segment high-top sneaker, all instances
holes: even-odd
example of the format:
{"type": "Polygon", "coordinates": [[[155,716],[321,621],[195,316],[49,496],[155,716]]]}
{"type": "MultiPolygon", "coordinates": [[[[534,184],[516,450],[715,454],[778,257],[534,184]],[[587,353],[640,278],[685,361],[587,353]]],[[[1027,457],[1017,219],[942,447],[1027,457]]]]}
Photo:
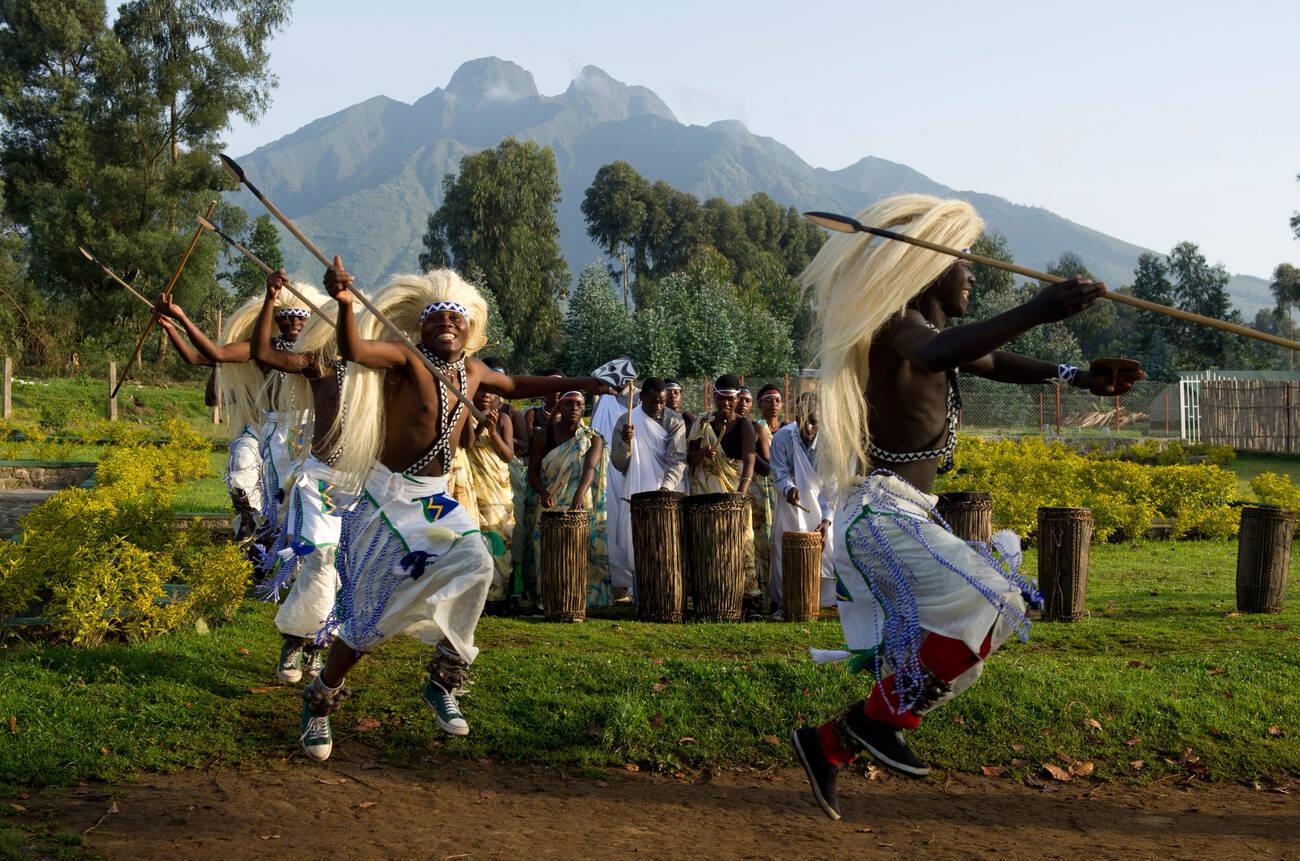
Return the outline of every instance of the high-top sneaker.
{"type": "Polygon", "coordinates": [[[332,733],[329,715],[317,715],[312,712],[309,704],[304,701],[300,722],[300,741],[304,751],[313,761],[322,762],[329,758],[332,752],[332,733]]]}
{"type": "Polygon", "coordinates": [[[841,812],[837,796],[836,785],[839,768],[827,760],[822,750],[820,740],[816,729],[812,727],[804,727],[795,730],[790,736],[796,756],[806,773],[815,799],[828,817],[833,820],[841,820],[841,812]]]}
{"type": "Polygon", "coordinates": [[[323,668],[325,659],[325,648],[309,643],[303,648],[302,667],[302,676],[305,681],[313,681],[319,674],[323,668]]]}
{"type": "Polygon", "coordinates": [[[301,667],[304,649],[304,638],[283,635],[283,642],[277,669],[277,676],[280,681],[291,684],[296,683],[303,677],[301,667]]]}
{"type": "Polygon", "coordinates": [[[440,643],[429,665],[430,677],[422,689],[422,699],[433,712],[440,727],[449,734],[457,736],[468,736],[469,726],[460,710],[456,695],[457,690],[463,690],[467,683],[467,664],[445,641],[440,643]]]}

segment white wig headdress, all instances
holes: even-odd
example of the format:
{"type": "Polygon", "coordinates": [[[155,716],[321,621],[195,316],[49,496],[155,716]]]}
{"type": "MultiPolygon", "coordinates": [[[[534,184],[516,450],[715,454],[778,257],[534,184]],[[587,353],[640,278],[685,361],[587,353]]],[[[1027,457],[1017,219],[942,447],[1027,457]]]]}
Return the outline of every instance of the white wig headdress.
{"type": "MultiPolygon", "coordinates": [[[[420,341],[422,324],[428,306],[443,303],[463,307],[468,327],[464,354],[471,355],[487,344],[487,304],[480,291],[450,269],[438,269],[419,275],[397,275],[371,299],[375,306],[416,343],[420,341]]],[[[371,467],[380,456],[385,435],[383,401],[383,372],[353,364],[349,366],[348,377],[343,403],[349,416],[355,417],[344,430],[344,450],[334,468],[350,477],[358,485],[363,482],[371,467]]],[[[392,341],[398,340],[373,316],[358,317],[358,331],[362,339],[392,341]]]]}
{"type": "MultiPolygon", "coordinates": [[[[843,494],[855,484],[856,472],[868,462],[869,416],[866,401],[869,350],[877,333],[951,267],[954,258],[897,241],[857,233],[832,235],[799,278],[800,285],[813,293],[818,321],[820,372],[818,392],[819,435],[817,467],[824,486],[838,487],[843,494]]],[[[911,194],[883,199],[856,216],[863,225],[883,228],[951,247],[962,248],[972,245],[983,231],[984,222],[968,202],[911,194]]]]}
{"type": "MultiPolygon", "coordinates": [[[[226,400],[227,424],[232,439],[240,435],[246,426],[259,427],[266,411],[273,408],[281,408],[283,404],[271,404],[268,385],[269,379],[253,360],[241,363],[224,363],[217,366],[217,385],[226,400]]],[[[245,302],[228,319],[222,333],[221,343],[225,345],[250,340],[255,322],[260,314],[264,301],[264,295],[259,293],[245,302]]],[[[276,299],[276,317],[287,308],[310,312],[305,303],[286,289],[280,289],[276,299]]],[[[307,284],[295,283],[295,287],[319,307],[328,302],[328,297],[319,289],[307,284]]],[[[312,402],[309,395],[306,401],[309,409],[312,402]]]]}

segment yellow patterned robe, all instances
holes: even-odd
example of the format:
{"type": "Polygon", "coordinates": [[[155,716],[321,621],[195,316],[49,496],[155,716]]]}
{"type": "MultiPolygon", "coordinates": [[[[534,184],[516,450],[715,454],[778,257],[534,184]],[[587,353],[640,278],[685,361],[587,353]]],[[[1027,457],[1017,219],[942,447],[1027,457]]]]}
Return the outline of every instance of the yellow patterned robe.
{"type": "Polygon", "coordinates": [[[480,527],[483,533],[496,533],[505,549],[504,553],[494,556],[495,573],[488,597],[490,601],[503,600],[510,594],[512,574],[512,560],[511,547],[515,522],[515,509],[511,478],[510,464],[500,458],[492,443],[491,434],[487,428],[482,428],[468,450],[470,478],[478,510],[480,527]]]}
{"type": "MultiPolygon", "coordinates": [[[[690,495],[738,492],[743,461],[727,458],[718,437],[711,424],[713,413],[705,413],[697,418],[688,438],[688,445],[699,439],[701,447],[714,448],[715,456],[711,460],[706,458],[690,469],[690,495]]],[[[757,575],[755,547],[754,505],[746,508],[743,534],[737,538],[744,543],[745,596],[762,595],[762,590],[757,575]]]]}
{"type": "MultiPolygon", "coordinates": [[[[541,560],[540,511],[568,511],[580,482],[587,453],[599,433],[587,426],[580,425],[574,437],[548,452],[541,462],[542,481],[555,505],[549,509],[539,506],[538,527],[533,534],[533,560],[541,560]]],[[[608,559],[605,472],[608,462],[607,446],[600,459],[587,497],[584,501],[590,520],[590,541],[587,607],[606,606],[613,602],[608,559]]]]}

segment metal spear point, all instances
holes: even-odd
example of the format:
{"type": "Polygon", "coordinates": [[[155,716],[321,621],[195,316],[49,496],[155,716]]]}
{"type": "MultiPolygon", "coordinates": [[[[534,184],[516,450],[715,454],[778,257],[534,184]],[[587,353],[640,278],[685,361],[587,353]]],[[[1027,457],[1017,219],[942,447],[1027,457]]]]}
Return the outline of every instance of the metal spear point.
{"type": "MultiPolygon", "coordinates": [[[[487,416],[443,374],[422,351],[417,348],[413,341],[370,301],[360,290],[353,286],[349,290],[375,318],[395,337],[420,359],[435,379],[439,381],[454,398],[460,401],[478,422],[487,424],[487,416]]],[[[247,188],[277,220],[281,222],[300,243],[328,269],[333,264],[317,246],[252,183],[238,163],[223,153],[219,157],[228,173],[247,188]]]]}
{"type": "MultiPolygon", "coordinates": [[[[823,227],[843,233],[862,232],[888,239],[899,241],[940,253],[1032,278],[1046,283],[1062,283],[1069,279],[992,258],[960,250],[886,229],[867,226],[848,216],[816,211],[803,213],[805,218],[823,227]]],[[[1250,328],[1246,326],[1216,319],[1152,302],[1109,290],[1103,298],[1143,310],[1210,327],[1295,350],[1300,350],[1300,342],[1250,328]]]]}

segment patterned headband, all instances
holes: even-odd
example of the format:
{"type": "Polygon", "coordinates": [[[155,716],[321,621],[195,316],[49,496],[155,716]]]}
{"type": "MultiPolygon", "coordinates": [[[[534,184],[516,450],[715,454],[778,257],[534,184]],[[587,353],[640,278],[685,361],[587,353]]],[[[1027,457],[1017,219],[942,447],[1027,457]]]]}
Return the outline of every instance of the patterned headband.
{"type": "Polygon", "coordinates": [[[729,397],[734,397],[738,396],[740,390],[736,389],[714,389],[714,396],[729,397]]]}
{"type": "Polygon", "coordinates": [[[742,386],[738,391],[738,395],[750,395],[752,398],[752,393],[748,387],[742,386]]]}
{"type": "Polygon", "coordinates": [[[681,385],[675,382],[670,382],[665,384],[665,390],[672,390],[681,391],[681,385]]]}
{"type": "Polygon", "coordinates": [[[581,391],[573,390],[562,394],[559,399],[560,402],[567,401],[578,401],[585,404],[585,396],[581,391]]]}
{"type": "Polygon", "coordinates": [[[422,325],[431,313],[442,311],[449,311],[458,314],[464,318],[468,324],[470,320],[470,316],[466,307],[458,302],[450,301],[437,301],[428,304],[423,310],[420,316],[420,322],[422,325]]]}
{"type": "Polygon", "coordinates": [[[781,392],[773,390],[766,393],[759,398],[760,402],[773,398],[782,398],[781,392]]]}
{"type": "Polygon", "coordinates": [[[308,309],[290,306],[277,309],[275,313],[275,318],[299,318],[306,319],[310,317],[311,313],[308,309]]]}

